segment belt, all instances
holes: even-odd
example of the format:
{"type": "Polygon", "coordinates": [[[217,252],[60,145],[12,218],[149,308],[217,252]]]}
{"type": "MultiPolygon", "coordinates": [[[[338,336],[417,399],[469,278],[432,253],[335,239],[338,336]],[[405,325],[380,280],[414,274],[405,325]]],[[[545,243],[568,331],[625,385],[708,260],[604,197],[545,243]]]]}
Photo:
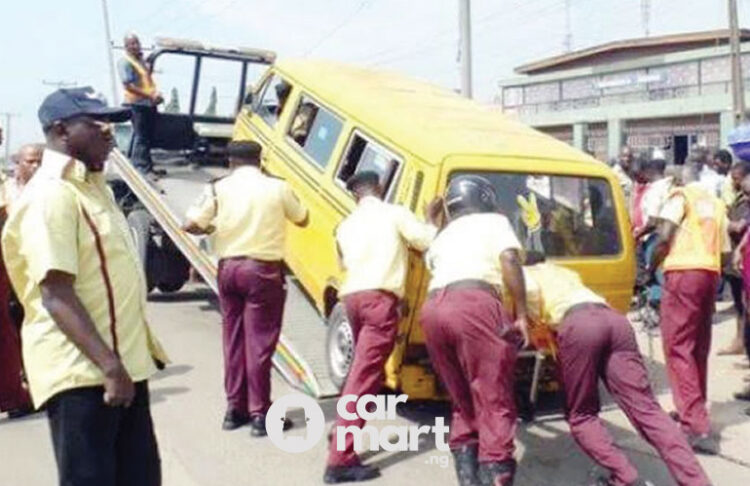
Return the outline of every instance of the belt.
{"type": "Polygon", "coordinates": [[[255,259],[251,257],[243,256],[234,256],[230,257],[226,257],[219,259],[219,263],[226,261],[243,261],[247,260],[262,264],[282,264],[283,260],[263,260],[255,259]]]}
{"type": "Polygon", "coordinates": [[[451,283],[443,287],[431,290],[428,294],[428,298],[432,298],[439,293],[444,292],[449,292],[457,290],[471,289],[478,290],[482,290],[489,293],[496,298],[500,298],[498,290],[495,286],[485,281],[476,279],[465,279],[467,280],[462,280],[451,283]]]}
{"type": "Polygon", "coordinates": [[[588,309],[597,308],[609,309],[610,308],[607,304],[594,302],[584,302],[582,303],[576,304],[572,306],[567,310],[563,316],[563,320],[564,320],[571,315],[576,312],[588,309]]]}

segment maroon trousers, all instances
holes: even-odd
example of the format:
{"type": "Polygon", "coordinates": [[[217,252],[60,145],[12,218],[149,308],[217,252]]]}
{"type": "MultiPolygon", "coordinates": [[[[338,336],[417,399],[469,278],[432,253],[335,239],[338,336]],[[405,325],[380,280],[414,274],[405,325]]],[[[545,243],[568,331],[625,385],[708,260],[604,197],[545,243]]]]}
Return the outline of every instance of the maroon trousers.
{"type": "Polygon", "coordinates": [[[618,486],[631,484],[639,477],[638,472],[619,448],[598,416],[600,409],[598,382],[601,378],[613,397],[636,429],[659,453],[679,486],[706,486],[710,483],[683,434],[656,401],[650,386],[647,373],[632,328],[626,318],[607,307],[589,305],[571,311],[561,323],[558,335],[560,368],[565,394],[567,418],[573,437],[586,454],[611,472],[613,483],[618,486]]]}
{"type": "Polygon", "coordinates": [[[711,343],[711,329],[719,278],[718,274],[701,270],[673,271],[666,273],[663,298],[661,304],[661,325],[664,351],[668,376],[673,395],[674,404],[684,430],[696,434],[706,434],[710,432],[710,421],[706,405],[707,393],[708,360],[711,343]]]}
{"type": "MultiPolygon", "coordinates": [[[[378,393],[383,385],[385,363],[392,352],[396,337],[399,318],[399,300],[397,296],[388,292],[374,290],[358,292],[344,296],[343,300],[356,343],[353,362],[341,393],[342,397],[349,394],[359,396],[378,393]]],[[[337,451],[337,428],[354,426],[362,428],[366,421],[360,418],[348,421],[339,416],[336,421],[329,452],[328,464],[332,466],[346,466],[359,464],[359,459],[354,449],[352,434],[346,434],[345,448],[341,451],[337,451]]],[[[346,408],[348,412],[355,413],[356,402],[349,402],[346,408]]]]}
{"type": "Polygon", "coordinates": [[[220,260],[218,272],[219,299],[223,320],[223,345],[225,369],[225,389],[229,409],[248,414],[252,416],[267,413],[270,403],[272,357],[280,336],[286,291],[285,283],[281,264],[276,262],[264,262],[244,258],[220,260]]]}
{"type": "Polygon", "coordinates": [[[480,462],[499,462],[513,459],[517,414],[514,397],[514,374],[517,351],[514,345],[500,337],[500,331],[511,324],[500,300],[486,289],[468,289],[439,290],[426,301],[421,310],[421,323],[431,361],[436,372],[451,398],[452,406],[452,418],[450,427],[449,448],[456,449],[468,444],[478,443],[480,462]]]}
{"type": "Polygon", "coordinates": [[[0,267],[0,412],[18,410],[31,406],[31,400],[27,390],[23,387],[22,376],[22,368],[21,345],[18,327],[11,317],[9,311],[10,287],[4,267],[0,267]]]}

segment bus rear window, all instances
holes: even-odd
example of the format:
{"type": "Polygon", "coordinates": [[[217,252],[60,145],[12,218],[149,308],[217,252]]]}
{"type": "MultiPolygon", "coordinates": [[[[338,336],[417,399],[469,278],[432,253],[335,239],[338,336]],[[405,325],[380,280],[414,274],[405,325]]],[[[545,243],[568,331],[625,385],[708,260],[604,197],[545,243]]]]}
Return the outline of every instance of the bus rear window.
{"type": "MultiPolygon", "coordinates": [[[[519,239],[526,250],[540,251],[551,257],[607,256],[618,255],[621,247],[613,196],[609,184],[605,179],[584,177],[518,173],[476,172],[487,179],[495,186],[501,212],[508,217],[519,239]]],[[[470,172],[454,173],[453,177],[470,172]]]]}

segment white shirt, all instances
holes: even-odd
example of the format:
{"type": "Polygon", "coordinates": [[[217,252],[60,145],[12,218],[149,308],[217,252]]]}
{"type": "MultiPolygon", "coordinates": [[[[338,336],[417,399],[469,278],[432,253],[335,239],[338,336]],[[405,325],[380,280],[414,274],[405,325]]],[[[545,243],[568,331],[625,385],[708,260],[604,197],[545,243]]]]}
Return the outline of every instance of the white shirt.
{"type": "Polygon", "coordinates": [[[651,183],[648,188],[641,201],[641,208],[645,222],[650,218],[658,217],[661,209],[664,203],[667,199],[672,188],[673,180],[671,177],[665,177],[651,183]]]}
{"type": "Polygon", "coordinates": [[[521,250],[521,245],[507,218],[499,213],[478,213],[460,217],[452,221],[440,232],[431,245],[426,258],[428,267],[432,274],[429,290],[441,288],[451,283],[463,280],[482,280],[501,289],[503,285],[500,258],[500,254],[509,249],[521,250]]]}
{"type": "Polygon", "coordinates": [[[348,217],[343,220],[336,230],[336,237],[346,274],[339,296],[367,290],[385,290],[403,298],[408,267],[408,248],[424,251],[430,244],[438,231],[435,226],[420,222],[412,212],[402,206],[387,203],[374,197],[364,197],[348,217]]]}
{"type": "Polygon", "coordinates": [[[704,165],[699,175],[699,183],[708,191],[715,196],[719,197],[721,194],[722,187],[724,183],[724,177],[708,166],[704,165]]]}

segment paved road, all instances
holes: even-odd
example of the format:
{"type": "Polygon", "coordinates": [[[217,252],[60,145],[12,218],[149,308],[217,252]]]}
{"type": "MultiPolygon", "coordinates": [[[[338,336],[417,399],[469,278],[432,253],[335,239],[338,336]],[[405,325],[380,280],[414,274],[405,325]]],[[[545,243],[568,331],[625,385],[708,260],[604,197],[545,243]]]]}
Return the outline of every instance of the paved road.
{"type": "MultiPolygon", "coordinates": [[[[323,442],[307,453],[292,455],[276,449],[268,439],[252,439],[246,429],[223,433],[219,427],[224,408],[222,396],[219,317],[214,301],[204,288],[193,286],[189,291],[167,296],[159,294],[154,295],[148,310],[155,329],[169,350],[174,364],[152,381],[153,412],[162,454],[165,486],[320,485],[326,451],[323,442]]],[[[712,357],[710,395],[714,425],[721,433],[724,458],[700,458],[716,486],[746,486],[750,479],[750,417],[741,414],[742,406],[731,400],[731,393],[741,386],[743,376],[749,373],[735,367],[741,359],[712,357]]],[[[585,484],[587,477],[597,471],[572,441],[559,415],[546,415],[530,426],[519,426],[517,443],[520,466],[517,486],[571,486],[585,484]]],[[[47,486],[55,484],[56,476],[46,421],[42,416],[12,422],[0,417],[0,486],[47,486]]],[[[376,453],[366,459],[383,467],[383,477],[369,484],[396,486],[422,484],[454,486],[455,480],[448,454],[434,451],[430,442],[425,442],[419,453],[376,453]]],[[[621,444],[645,476],[659,486],[669,486],[674,484],[650,447],[636,436],[621,412],[609,406],[603,415],[621,444]]],[[[662,403],[669,406],[658,339],[654,341],[650,370],[662,403]]],[[[445,413],[444,407],[410,405],[407,413],[395,421],[400,424],[432,421],[435,415],[445,413]]],[[[717,346],[725,342],[732,328],[728,314],[720,314],[714,335],[717,346]]],[[[276,376],[273,395],[280,396],[292,391],[276,376]]],[[[327,421],[333,416],[333,402],[322,402],[327,421]]],[[[649,354],[648,341],[641,335],[643,352],[649,354]]]]}

